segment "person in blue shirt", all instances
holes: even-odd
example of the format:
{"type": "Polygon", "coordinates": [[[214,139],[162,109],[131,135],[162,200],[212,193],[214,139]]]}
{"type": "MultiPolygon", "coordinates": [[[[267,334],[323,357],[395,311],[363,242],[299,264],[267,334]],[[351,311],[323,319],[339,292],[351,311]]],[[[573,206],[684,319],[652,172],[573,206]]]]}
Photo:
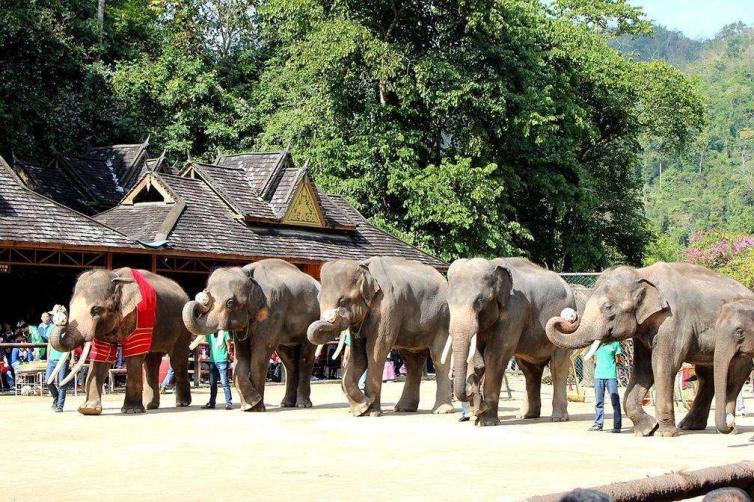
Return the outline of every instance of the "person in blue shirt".
{"type": "MultiPolygon", "coordinates": [[[[13,374],[8,373],[7,378],[10,387],[13,388],[15,385],[15,378],[17,378],[18,369],[21,363],[26,362],[30,362],[34,360],[33,351],[30,349],[15,347],[11,350],[10,363],[13,374]]],[[[22,335],[16,339],[16,343],[26,343],[26,338],[22,335]]]]}
{"type": "Polygon", "coordinates": [[[228,369],[230,364],[231,342],[232,338],[229,331],[222,330],[212,335],[207,335],[205,343],[209,344],[209,359],[210,395],[209,402],[205,404],[202,408],[207,409],[214,409],[216,402],[218,381],[222,384],[225,401],[225,410],[232,410],[232,398],[228,376],[228,369]]]}
{"type": "MultiPolygon", "coordinates": [[[[610,396],[613,412],[613,427],[611,432],[616,433],[620,433],[622,428],[620,402],[617,386],[617,375],[616,360],[622,353],[620,343],[616,341],[600,344],[594,353],[595,362],[594,383],[596,402],[595,406],[596,418],[594,424],[587,430],[592,431],[602,431],[604,422],[604,394],[606,388],[610,396]]],[[[590,359],[592,350],[585,358],[590,359]]]]}
{"type": "MultiPolygon", "coordinates": [[[[41,316],[41,322],[38,326],[37,331],[38,331],[38,335],[41,339],[42,343],[49,343],[49,337],[54,326],[52,322],[52,317],[49,312],[44,312],[41,316]]],[[[46,349],[40,349],[40,359],[45,359],[46,353],[46,349]]]]}

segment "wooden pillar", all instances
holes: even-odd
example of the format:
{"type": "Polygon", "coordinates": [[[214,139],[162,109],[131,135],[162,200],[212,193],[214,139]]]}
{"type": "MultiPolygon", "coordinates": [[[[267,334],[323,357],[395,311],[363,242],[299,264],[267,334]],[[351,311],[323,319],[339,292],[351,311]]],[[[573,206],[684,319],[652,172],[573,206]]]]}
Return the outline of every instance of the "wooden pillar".
{"type": "Polygon", "coordinates": [[[113,255],[111,252],[107,252],[106,255],[106,269],[108,270],[112,270],[113,268],[113,255]]]}
{"type": "Polygon", "coordinates": [[[152,273],[156,273],[157,271],[157,255],[153,254],[151,256],[151,271],[152,273]]]}

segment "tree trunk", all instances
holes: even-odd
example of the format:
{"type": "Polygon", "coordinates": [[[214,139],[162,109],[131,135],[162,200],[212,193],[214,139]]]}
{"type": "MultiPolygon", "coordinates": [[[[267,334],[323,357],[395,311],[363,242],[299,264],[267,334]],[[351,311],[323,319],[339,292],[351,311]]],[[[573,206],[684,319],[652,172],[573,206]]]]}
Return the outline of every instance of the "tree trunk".
{"type": "Polygon", "coordinates": [[[102,40],[104,33],[104,22],[105,0],[98,0],[97,17],[97,25],[99,32],[100,36],[100,40],[102,40]]]}

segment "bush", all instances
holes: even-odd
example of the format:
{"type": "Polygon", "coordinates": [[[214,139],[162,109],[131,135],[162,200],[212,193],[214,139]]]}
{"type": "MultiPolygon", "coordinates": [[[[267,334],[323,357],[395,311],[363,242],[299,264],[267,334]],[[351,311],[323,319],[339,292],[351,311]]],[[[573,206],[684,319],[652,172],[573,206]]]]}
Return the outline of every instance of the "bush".
{"type": "Polygon", "coordinates": [[[702,265],[724,274],[740,282],[749,288],[754,287],[754,236],[745,234],[715,230],[708,230],[693,234],[690,239],[690,245],[683,253],[683,260],[687,262],[702,265]]]}

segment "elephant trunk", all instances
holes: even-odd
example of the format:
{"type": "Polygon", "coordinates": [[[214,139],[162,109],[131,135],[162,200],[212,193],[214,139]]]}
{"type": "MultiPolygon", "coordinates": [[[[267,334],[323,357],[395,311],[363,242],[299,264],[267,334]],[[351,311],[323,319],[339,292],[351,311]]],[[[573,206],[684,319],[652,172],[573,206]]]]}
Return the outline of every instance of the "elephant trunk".
{"type": "Polygon", "coordinates": [[[309,325],[307,332],[307,337],[310,342],[315,345],[319,345],[327,343],[335,339],[341,331],[339,323],[334,323],[324,320],[318,320],[309,325]]]}
{"type": "Polygon", "coordinates": [[[74,322],[63,326],[55,325],[53,328],[49,338],[50,343],[54,349],[60,352],[69,352],[84,344],[86,340],[79,329],[77,329],[74,322]]]}
{"type": "Polygon", "coordinates": [[[598,332],[591,323],[583,322],[581,317],[577,317],[575,321],[570,321],[561,317],[553,317],[546,323],[546,334],[551,343],[561,348],[574,349],[580,348],[588,345],[594,341],[601,338],[598,332]]]}
{"type": "Polygon", "coordinates": [[[717,430],[721,433],[727,434],[733,431],[734,427],[734,418],[727,413],[728,403],[728,380],[729,368],[732,360],[735,355],[737,348],[736,344],[731,342],[725,342],[725,344],[718,343],[715,350],[714,359],[714,379],[715,401],[715,422],[717,430]]]}
{"type": "Polygon", "coordinates": [[[476,318],[476,313],[473,309],[469,308],[456,319],[451,310],[450,334],[452,339],[453,369],[453,387],[455,396],[459,401],[466,402],[468,399],[466,389],[466,377],[467,373],[469,356],[476,354],[476,336],[478,328],[478,322],[476,318]],[[475,346],[471,347],[473,341],[475,346]]]}
{"type": "Polygon", "coordinates": [[[208,316],[206,315],[209,309],[197,301],[189,301],[184,306],[182,313],[183,321],[187,329],[195,336],[201,336],[215,333],[218,329],[218,325],[211,325],[208,321],[208,316]]]}

